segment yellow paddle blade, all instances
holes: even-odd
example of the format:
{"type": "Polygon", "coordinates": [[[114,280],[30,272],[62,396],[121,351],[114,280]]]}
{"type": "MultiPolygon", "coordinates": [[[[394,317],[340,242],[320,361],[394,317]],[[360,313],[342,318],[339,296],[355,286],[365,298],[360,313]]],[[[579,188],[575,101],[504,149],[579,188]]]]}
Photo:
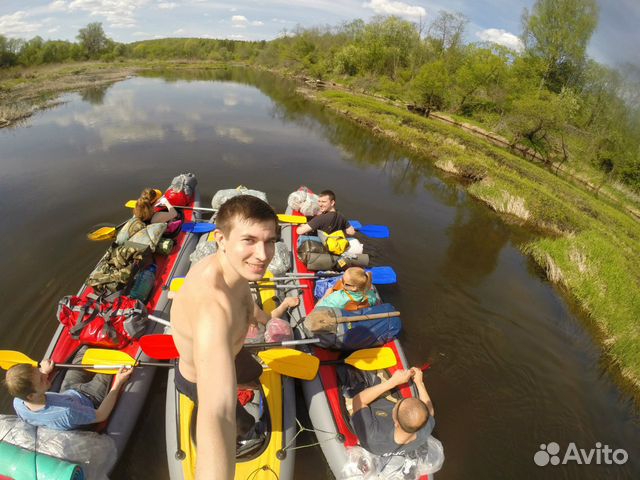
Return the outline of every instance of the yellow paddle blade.
{"type": "Polygon", "coordinates": [[[82,360],[82,364],[93,368],[87,368],[87,370],[95,373],[114,374],[123,366],[136,366],[136,360],[126,353],[115,350],[91,348],[86,350],[82,360]]]}
{"type": "Polygon", "coordinates": [[[292,215],[278,214],[278,218],[280,222],[285,223],[298,224],[302,224],[307,223],[307,220],[305,216],[297,215],[292,215]]]}
{"type": "Polygon", "coordinates": [[[358,350],[347,357],[343,362],[361,370],[377,370],[389,368],[397,364],[397,360],[392,349],[388,347],[383,347],[379,348],[374,348],[358,350]]]}
{"type": "Polygon", "coordinates": [[[88,233],[87,236],[88,239],[94,241],[98,241],[111,240],[115,239],[116,233],[116,227],[102,227],[98,229],[88,233]]]}
{"type": "Polygon", "coordinates": [[[283,375],[304,380],[311,380],[316,376],[320,363],[318,358],[297,350],[285,348],[275,348],[258,352],[258,355],[263,362],[274,371],[283,375]]]}
{"type": "MultiPolygon", "coordinates": [[[[259,292],[262,308],[266,313],[270,314],[277,306],[275,301],[277,294],[276,288],[266,288],[269,287],[275,286],[275,282],[265,282],[260,284],[259,292]]],[[[265,274],[264,278],[273,278],[273,274],[268,269],[265,274]]]]}
{"type": "Polygon", "coordinates": [[[17,351],[7,350],[0,350],[0,368],[7,370],[12,367],[18,364],[28,364],[37,367],[39,363],[22,353],[17,351]]]}
{"type": "Polygon", "coordinates": [[[170,290],[171,292],[175,292],[179,291],[182,287],[184,283],[185,279],[184,277],[176,277],[171,280],[170,286],[170,290]]]}

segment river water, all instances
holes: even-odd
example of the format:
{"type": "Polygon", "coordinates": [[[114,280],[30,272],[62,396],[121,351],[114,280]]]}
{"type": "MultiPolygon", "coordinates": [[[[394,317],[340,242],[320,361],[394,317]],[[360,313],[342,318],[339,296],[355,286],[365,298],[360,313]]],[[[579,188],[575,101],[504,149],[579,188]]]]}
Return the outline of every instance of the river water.
{"type": "MultiPolygon", "coordinates": [[[[401,309],[404,323],[403,345],[412,364],[432,363],[424,379],[436,407],[436,435],[445,446],[446,461],[438,479],[640,478],[640,418],[629,397],[615,385],[580,313],[549,283],[517,247],[533,239],[535,234],[510,224],[467,195],[460,184],[409,153],[371,136],[368,132],[295,96],[293,84],[266,75],[243,71],[219,70],[187,73],[164,72],[130,79],[112,86],[63,96],[64,104],[36,115],[18,128],[0,130],[0,272],[0,349],[17,349],[37,359],[42,355],[56,326],[55,311],[58,298],[76,291],[104,251],[105,244],[88,242],[84,234],[94,223],[123,221],[128,212],[121,206],[147,186],[164,188],[175,174],[187,171],[196,173],[205,203],[220,189],[242,185],[265,191],[277,210],[285,210],[287,195],[304,183],[316,191],[331,187],[338,195],[338,208],[350,218],[390,226],[392,238],[367,242],[376,265],[392,265],[399,275],[399,284],[381,291],[384,298],[401,309]],[[597,451],[591,463],[537,467],[533,455],[549,442],[558,442],[562,455],[572,442],[578,449],[625,449],[629,457],[625,465],[596,465],[597,451]]],[[[159,374],[130,448],[112,478],[167,479],[164,443],[164,379],[159,374]]],[[[297,452],[296,478],[323,479],[329,475],[318,446],[297,452]]],[[[8,394],[0,391],[0,413],[11,412],[8,394]]],[[[302,438],[311,444],[312,434],[302,438]]]]}

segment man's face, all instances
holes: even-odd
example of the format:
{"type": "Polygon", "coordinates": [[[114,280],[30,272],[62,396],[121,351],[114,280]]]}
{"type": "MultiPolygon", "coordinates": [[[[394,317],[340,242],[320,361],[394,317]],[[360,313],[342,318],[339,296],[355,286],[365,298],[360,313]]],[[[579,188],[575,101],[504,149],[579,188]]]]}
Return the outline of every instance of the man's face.
{"type": "Polygon", "coordinates": [[[249,281],[255,281],[262,278],[275,253],[276,231],[276,226],[273,221],[259,222],[244,220],[235,220],[227,237],[217,230],[217,239],[231,265],[240,276],[249,281]]]}
{"type": "Polygon", "coordinates": [[[326,213],[330,211],[333,207],[335,205],[335,201],[333,200],[328,196],[320,196],[318,200],[318,202],[320,209],[320,213],[326,213]]]}

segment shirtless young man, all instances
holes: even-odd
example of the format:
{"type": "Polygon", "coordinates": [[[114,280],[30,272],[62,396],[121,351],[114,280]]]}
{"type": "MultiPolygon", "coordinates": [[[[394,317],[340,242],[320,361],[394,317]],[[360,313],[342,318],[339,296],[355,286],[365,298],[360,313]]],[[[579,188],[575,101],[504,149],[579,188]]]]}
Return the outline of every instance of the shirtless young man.
{"type": "MultiPolygon", "coordinates": [[[[180,355],[179,367],[175,374],[178,389],[198,403],[196,434],[198,451],[196,479],[233,479],[235,466],[236,426],[236,413],[249,415],[237,403],[237,384],[258,380],[263,368],[242,347],[250,323],[258,321],[264,324],[269,318],[253,301],[248,282],[262,279],[274,255],[278,221],[275,211],[265,202],[253,196],[242,195],[230,199],[221,206],[216,219],[217,228],[214,234],[219,247],[217,253],[202,260],[190,270],[180,291],[174,298],[171,310],[171,320],[173,336],[180,355]]],[[[286,302],[271,313],[279,317],[291,303],[286,302]]]]}

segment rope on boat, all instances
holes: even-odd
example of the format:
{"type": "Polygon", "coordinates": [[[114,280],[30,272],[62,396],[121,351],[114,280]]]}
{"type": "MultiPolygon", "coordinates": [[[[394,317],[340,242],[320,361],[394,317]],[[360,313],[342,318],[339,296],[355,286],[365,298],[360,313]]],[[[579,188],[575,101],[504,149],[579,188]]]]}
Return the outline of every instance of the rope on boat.
{"type": "Polygon", "coordinates": [[[324,433],[331,435],[335,432],[326,431],[319,429],[309,429],[303,426],[296,417],[296,422],[299,428],[297,432],[283,449],[281,449],[282,452],[291,451],[317,446],[332,440],[340,440],[340,434],[336,434],[332,437],[326,439],[322,441],[318,441],[314,443],[292,447],[290,446],[300,434],[304,432],[313,432],[317,436],[317,432],[324,433]]]}
{"type": "Polygon", "coordinates": [[[247,476],[247,480],[252,480],[262,471],[267,471],[271,472],[276,480],[279,480],[279,478],[275,471],[270,467],[268,465],[264,465],[262,466],[257,468],[247,476]]]}

